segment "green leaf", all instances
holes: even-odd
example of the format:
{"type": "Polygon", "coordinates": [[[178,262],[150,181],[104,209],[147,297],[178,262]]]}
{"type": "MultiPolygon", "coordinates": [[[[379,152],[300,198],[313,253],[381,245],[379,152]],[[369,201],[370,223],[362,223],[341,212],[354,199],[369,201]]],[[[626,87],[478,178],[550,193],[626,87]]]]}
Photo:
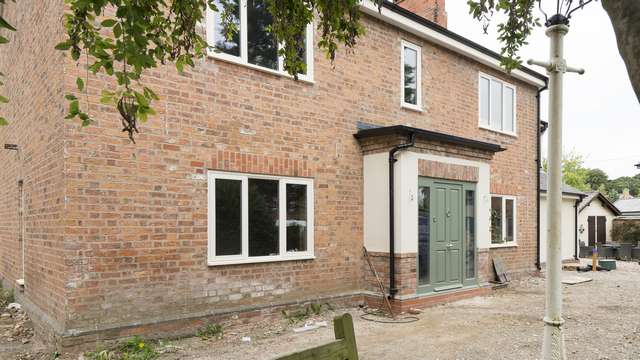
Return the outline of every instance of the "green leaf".
{"type": "Polygon", "coordinates": [[[8,103],[9,101],[9,99],[1,95],[0,96],[0,102],[3,103],[8,103]]]}
{"type": "Polygon", "coordinates": [[[119,39],[122,34],[122,27],[120,23],[119,23],[114,26],[113,31],[115,37],[119,39]]]}
{"type": "Polygon", "coordinates": [[[76,82],[77,87],[79,91],[83,91],[84,89],[84,82],[82,78],[81,77],[77,77],[76,82]]]}
{"type": "Polygon", "coordinates": [[[8,121],[3,117],[0,117],[0,126],[4,126],[8,125],[8,121]]]}
{"type": "Polygon", "coordinates": [[[6,38],[2,36],[0,36],[0,44],[4,44],[9,43],[9,40],[6,38]]]}
{"type": "Polygon", "coordinates": [[[4,18],[0,16],[0,28],[4,28],[8,29],[12,31],[16,31],[16,29],[7,22],[4,18]]]}
{"type": "Polygon", "coordinates": [[[69,100],[70,101],[77,100],[77,97],[75,95],[71,94],[67,94],[66,96],[65,94],[65,99],[69,100]]]}
{"type": "Polygon", "coordinates": [[[56,50],[60,50],[64,51],[68,50],[71,46],[71,41],[68,40],[63,42],[58,43],[55,47],[56,50]]]}
{"type": "Polygon", "coordinates": [[[79,112],[79,102],[78,100],[75,100],[71,101],[69,109],[69,114],[77,115],[79,112]]]}
{"type": "Polygon", "coordinates": [[[137,92],[134,93],[134,94],[137,101],[140,106],[141,109],[148,107],[149,103],[147,99],[141,93],[137,92]]]}
{"type": "Polygon", "coordinates": [[[175,65],[179,73],[183,73],[184,69],[184,62],[181,57],[176,61],[175,65]]]}
{"type": "Polygon", "coordinates": [[[117,24],[117,21],[113,19],[107,19],[103,21],[102,20],[101,26],[106,27],[112,27],[117,24]]]}

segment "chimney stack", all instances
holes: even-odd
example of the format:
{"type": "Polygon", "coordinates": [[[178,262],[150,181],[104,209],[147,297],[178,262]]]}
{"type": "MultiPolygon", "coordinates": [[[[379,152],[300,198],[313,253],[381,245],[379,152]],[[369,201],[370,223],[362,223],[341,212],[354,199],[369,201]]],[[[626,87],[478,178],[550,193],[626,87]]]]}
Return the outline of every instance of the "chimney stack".
{"type": "Polygon", "coordinates": [[[447,28],[447,16],[445,8],[445,0],[396,0],[395,3],[400,6],[414,13],[443,27],[447,28]]]}

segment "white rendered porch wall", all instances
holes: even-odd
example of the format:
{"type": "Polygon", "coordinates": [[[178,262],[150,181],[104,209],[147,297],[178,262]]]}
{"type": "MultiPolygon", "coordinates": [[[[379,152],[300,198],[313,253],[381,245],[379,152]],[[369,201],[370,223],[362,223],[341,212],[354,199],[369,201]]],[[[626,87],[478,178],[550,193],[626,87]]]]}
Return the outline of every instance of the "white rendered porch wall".
{"type": "Polygon", "coordinates": [[[363,180],[364,184],[363,195],[363,225],[364,245],[368,251],[375,252],[389,252],[389,215],[388,186],[388,152],[364,155],[363,166],[363,180]]]}
{"type": "MultiPolygon", "coordinates": [[[[562,252],[562,260],[570,260],[574,258],[575,252],[575,207],[575,203],[578,198],[576,197],[564,195],[562,203],[562,228],[561,232],[562,236],[561,242],[562,252]]],[[[540,202],[540,259],[541,263],[546,263],[547,243],[547,218],[548,204],[546,194],[542,192],[540,202]]]]}
{"type": "MultiPolygon", "coordinates": [[[[395,166],[395,253],[417,253],[418,245],[418,206],[417,202],[418,184],[418,160],[422,159],[458,165],[478,167],[479,171],[479,180],[476,186],[476,248],[489,248],[490,242],[490,165],[484,162],[427,154],[415,153],[408,151],[404,151],[396,155],[398,161],[395,166]]],[[[375,154],[365,155],[363,167],[364,183],[364,243],[369,251],[380,252],[389,252],[388,201],[388,152],[375,154]]]]}

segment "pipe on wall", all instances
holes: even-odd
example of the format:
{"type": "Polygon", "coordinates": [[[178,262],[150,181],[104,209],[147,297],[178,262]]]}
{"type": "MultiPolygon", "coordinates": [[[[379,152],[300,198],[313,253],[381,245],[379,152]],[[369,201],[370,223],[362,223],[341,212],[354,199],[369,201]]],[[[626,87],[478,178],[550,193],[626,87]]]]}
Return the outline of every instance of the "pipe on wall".
{"type": "Polygon", "coordinates": [[[394,146],[389,152],[389,159],[388,157],[389,165],[389,298],[393,299],[397,291],[395,284],[395,215],[394,217],[395,208],[394,204],[395,198],[395,190],[394,183],[395,177],[394,166],[397,161],[395,157],[396,153],[400,151],[415,145],[415,133],[412,132],[408,142],[394,146]]]}

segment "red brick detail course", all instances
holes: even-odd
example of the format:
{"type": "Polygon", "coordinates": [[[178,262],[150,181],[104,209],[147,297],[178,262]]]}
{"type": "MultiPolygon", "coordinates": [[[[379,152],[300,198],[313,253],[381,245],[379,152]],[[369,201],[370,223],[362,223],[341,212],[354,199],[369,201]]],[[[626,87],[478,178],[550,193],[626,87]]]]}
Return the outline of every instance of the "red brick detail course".
{"type": "Polygon", "coordinates": [[[479,170],[477,167],[451,164],[428,160],[419,159],[418,162],[418,167],[419,175],[422,176],[437,178],[471,182],[478,182],[479,170]]]}

